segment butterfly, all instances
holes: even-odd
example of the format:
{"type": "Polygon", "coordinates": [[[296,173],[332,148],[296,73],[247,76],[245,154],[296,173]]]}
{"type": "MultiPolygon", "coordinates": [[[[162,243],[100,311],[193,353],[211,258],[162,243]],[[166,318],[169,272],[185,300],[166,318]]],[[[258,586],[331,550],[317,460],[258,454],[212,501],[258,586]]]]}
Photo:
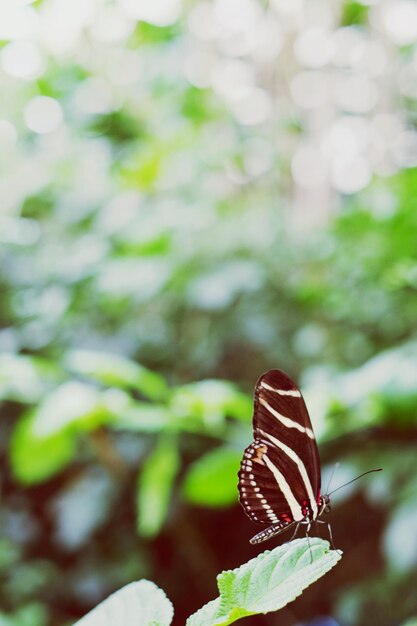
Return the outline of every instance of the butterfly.
{"type": "Polygon", "coordinates": [[[289,376],[280,370],[270,370],[260,377],[255,386],[253,427],[254,431],[254,441],[245,450],[238,475],[239,498],[245,512],[252,521],[269,526],[251,538],[250,543],[256,544],[266,540],[292,526],[297,530],[300,524],[307,524],[307,533],[313,523],[324,513],[330,510],[330,495],[321,495],[321,469],[318,449],[310,418],[303,398],[299,389],[289,376]]]}

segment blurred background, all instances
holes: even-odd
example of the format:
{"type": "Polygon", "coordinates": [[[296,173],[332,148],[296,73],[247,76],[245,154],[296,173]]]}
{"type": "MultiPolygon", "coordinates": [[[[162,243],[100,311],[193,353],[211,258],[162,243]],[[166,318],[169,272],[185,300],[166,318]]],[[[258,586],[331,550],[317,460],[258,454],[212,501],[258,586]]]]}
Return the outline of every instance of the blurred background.
{"type": "Polygon", "coordinates": [[[341,564],[280,613],[245,620],[247,624],[332,626],[401,625],[417,614],[417,145],[417,3],[412,0],[270,0],[267,4],[256,0],[1,0],[0,5],[0,292],[1,501],[0,522],[0,626],[68,626],[116,588],[144,576],[164,588],[175,605],[175,626],[217,594],[215,577],[222,569],[236,567],[260,551],[247,542],[258,530],[237,503],[237,472],[243,451],[251,440],[252,393],[257,377],[271,367],[283,368],[301,384],[320,445],[324,486],[335,462],[340,461],[332,489],[371,467],[385,468],[334,494],[331,520],[336,546],[345,551],[341,564]]]}

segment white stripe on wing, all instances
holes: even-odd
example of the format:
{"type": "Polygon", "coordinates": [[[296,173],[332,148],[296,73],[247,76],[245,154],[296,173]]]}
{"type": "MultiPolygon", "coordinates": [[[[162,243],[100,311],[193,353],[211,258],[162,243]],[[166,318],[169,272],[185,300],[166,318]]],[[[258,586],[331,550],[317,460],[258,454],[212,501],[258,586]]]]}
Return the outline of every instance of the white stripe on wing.
{"type": "Polygon", "coordinates": [[[292,516],[295,521],[299,521],[305,518],[304,517],[301,508],[293,494],[291,490],[290,486],[283,475],[267,456],[266,453],[263,457],[263,460],[270,471],[271,471],[291,510],[292,516]]]}
{"type": "MultiPolygon", "coordinates": [[[[308,494],[313,515],[313,519],[316,519],[318,512],[318,508],[315,494],[313,492],[311,482],[310,480],[304,464],[298,455],[290,447],[283,443],[273,436],[260,429],[259,428],[259,433],[264,437],[270,440],[275,446],[281,450],[296,463],[299,470],[307,492],[308,494]]],[[[265,462],[265,454],[263,459],[265,462]]]]}
{"type": "Polygon", "coordinates": [[[285,426],[288,428],[294,428],[305,434],[312,439],[315,439],[312,429],[303,426],[294,420],[281,414],[270,406],[264,398],[260,397],[259,400],[260,404],[261,404],[285,426]]]}
{"type": "Polygon", "coordinates": [[[299,390],[289,390],[277,389],[269,385],[263,381],[259,384],[265,389],[273,392],[283,396],[288,396],[301,398],[301,394],[299,390]]]}

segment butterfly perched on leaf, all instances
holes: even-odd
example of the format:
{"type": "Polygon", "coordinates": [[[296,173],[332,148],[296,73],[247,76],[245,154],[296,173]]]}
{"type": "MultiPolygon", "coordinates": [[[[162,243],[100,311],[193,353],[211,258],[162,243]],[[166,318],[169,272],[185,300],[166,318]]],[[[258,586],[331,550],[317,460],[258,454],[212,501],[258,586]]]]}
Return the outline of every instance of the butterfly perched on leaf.
{"type": "Polygon", "coordinates": [[[305,524],[309,526],[324,512],[329,510],[329,495],[321,495],[321,471],[319,454],[309,415],[300,391],[293,381],[282,370],[270,370],[259,378],[255,387],[253,427],[254,431],[254,441],[245,450],[238,475],[239,479],[238,485],[240,500],[245,512],[253,522],[268,526],[251,539],[251,543],[259,543],[294,525],[305,524]]]}

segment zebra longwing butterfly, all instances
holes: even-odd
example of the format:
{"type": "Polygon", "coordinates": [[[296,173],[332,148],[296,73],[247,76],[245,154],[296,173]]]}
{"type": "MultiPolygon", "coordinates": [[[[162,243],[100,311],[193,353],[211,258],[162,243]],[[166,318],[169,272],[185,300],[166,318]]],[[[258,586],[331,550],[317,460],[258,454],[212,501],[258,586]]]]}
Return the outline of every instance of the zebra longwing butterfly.
{"type": "Polygon", "coordinates": [[[308,411],[300,391],[293,381],[281,370],[270,370],[259,378],[255,388],[253,425],[254,431],[254,441],[245,450],[238,475],[239,479],[238,485],[240,500],[245,512],[253,522],[269,526],[249,540],[254,544],[259,543],[281,532],[292,525],[310,524],[329,508],[329,496],[320,494],[321,482],[320,458],[308,411]]]}

